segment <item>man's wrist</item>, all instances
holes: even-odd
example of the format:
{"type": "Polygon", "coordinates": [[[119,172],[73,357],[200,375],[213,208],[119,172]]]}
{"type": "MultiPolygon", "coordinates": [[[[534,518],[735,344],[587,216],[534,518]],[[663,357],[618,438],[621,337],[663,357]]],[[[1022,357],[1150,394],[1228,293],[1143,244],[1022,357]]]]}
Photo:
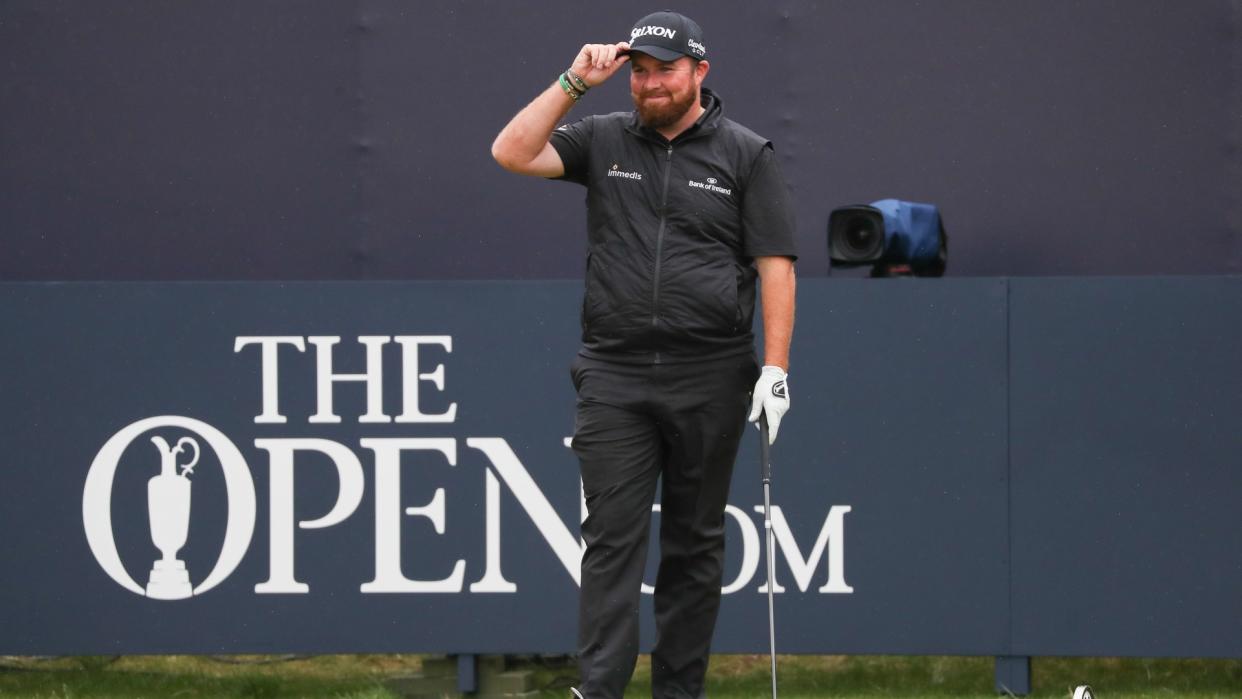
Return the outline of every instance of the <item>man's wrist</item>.
{"type": "Polygon", "coordinates": [[[583,78],[576,73],[570,68],[565,71],[565,74],[571,84],[581,93],[587,92],[592,86],[588,85],[583,78]]]}
{"type": "Polygon", "coordinates": [[[561,89],[573,102],[577,102],[586,92],[579,89],[573,83],[569,77],[569,70],[558,76],[557,83],[561,89]]]}

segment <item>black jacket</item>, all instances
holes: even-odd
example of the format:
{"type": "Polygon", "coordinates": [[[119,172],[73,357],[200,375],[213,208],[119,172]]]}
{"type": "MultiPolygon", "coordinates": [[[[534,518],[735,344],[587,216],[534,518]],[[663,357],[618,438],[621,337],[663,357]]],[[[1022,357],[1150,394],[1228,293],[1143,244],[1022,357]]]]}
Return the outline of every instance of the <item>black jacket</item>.
{"type": "Polygon", "coordinates": [[[795,257],[792,211],[770,142],[723,116],[720,98],[703,89],[704,116],[671,142],[654,130],[642,126],[634,112],[592,116],[554,131],[551,141],[566,167],[565,179],[587,186],[588,256],[582,314],[583,355],[605,360],[638,363],[696,361],[752,351],[756,272],[753,257],[771,255],[795,257]]]}

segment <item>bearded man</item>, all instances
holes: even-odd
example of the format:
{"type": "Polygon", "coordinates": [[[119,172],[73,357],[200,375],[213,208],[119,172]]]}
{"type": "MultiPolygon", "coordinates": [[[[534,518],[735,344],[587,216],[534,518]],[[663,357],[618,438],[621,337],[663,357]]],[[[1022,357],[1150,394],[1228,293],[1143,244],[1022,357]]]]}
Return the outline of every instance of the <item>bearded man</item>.
{"type": "Polygon", "coordinates": [[[639,653],[639,603],[653,501],[660,482],[660,561],[654,592],[656,639],[652,654],[653,697],[701,698],[720,599],[724,549],[724,514],[734,461],[746,419],[767,418],[772,442],[789,404],[786,382],[794,317],[794,228],[787,192],[770,142],[723,116],[721,98],[702,86],[710,68],[701,27],[681,14],[661,11],[638,20],[628,42],[583,45],[569,69],[504,127],[492,146],[493,157],[508,171],[570,181],[587,187],[588,250],[582,316],[582,347],[569,369],[578,397],[572,446],[579,459],[588,515],[581,528],[586,547],[582,561],[578,649],[581,683],[574,696],[592,699],[621,699],[639,653]],[[635,112],[591,116],[556,128],[587,91],[606,81],[628,62],[635,112]],[[761,285],[764,356],[762,370],[756,360],[752,328],[757,277],[761,285]]]}

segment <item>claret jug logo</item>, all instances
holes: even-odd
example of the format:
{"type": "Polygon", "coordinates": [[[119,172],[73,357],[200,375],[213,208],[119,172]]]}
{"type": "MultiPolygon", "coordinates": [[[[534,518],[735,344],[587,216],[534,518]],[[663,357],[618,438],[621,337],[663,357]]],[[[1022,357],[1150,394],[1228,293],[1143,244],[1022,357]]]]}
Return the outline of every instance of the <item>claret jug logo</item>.
{"type": "Polygon", "coordinates": [[[117,583],[139,595],[166,600],[184,599],[214,588],[234,570],[248,550],[255,523],[256,499],[251,473],[240,451],[223,433],[201,421],[179,416],[161,416],[141,420],[122,429],[106,442],[92,462],[85,484],[83,498],[83,520],[90,549],[105,572],[117,583]],[[150,468],[153,475],[147,483],[147,502],[151,541],[161,556],[153,562],[146,585],[134,580],[123,565],[116,544],[111,518],[113,485],[123,457],[131,443],[157,431],[149,439],[151,460],[140,463],[124,463],[125,468],[150,468]],[[193,499],[193,477],[202,454],[202,443],[206,443],[218,458],[228,495],[228,518],[223,547],[214,567],[196,587],[190,587],[190,572],[177,555],[186,545],[193,499]],[[164,434],[181,435],[171,442],[164,434]]]}

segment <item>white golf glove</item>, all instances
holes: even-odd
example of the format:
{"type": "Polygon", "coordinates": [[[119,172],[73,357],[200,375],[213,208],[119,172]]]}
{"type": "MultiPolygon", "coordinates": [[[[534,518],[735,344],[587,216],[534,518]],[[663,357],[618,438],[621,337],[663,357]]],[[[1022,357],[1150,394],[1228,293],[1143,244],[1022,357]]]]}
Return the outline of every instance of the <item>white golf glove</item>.
{"type": "Polygon", "coordinates": [[[779,367],[765,364],[752,392],[752,405],[748,420],[757,424],[761,413],[766,415],[769,429],[769,445],[775,442],[781,419],[788,410],[790,405],[787,384],[787,373],[779,367]]]}

